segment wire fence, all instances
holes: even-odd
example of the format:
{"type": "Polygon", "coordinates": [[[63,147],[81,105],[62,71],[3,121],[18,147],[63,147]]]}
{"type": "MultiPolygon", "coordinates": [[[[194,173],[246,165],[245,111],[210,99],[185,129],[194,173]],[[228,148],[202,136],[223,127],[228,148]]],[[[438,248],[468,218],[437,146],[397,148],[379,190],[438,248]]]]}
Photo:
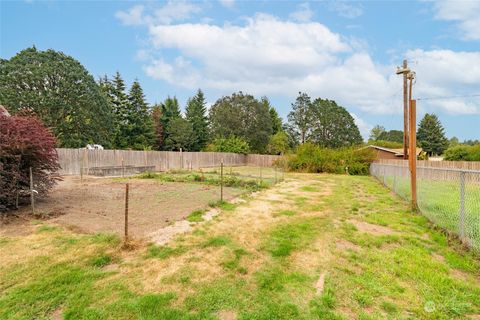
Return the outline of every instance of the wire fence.
{"type": "MultiPolygon", "coordinates": [[[[480,170],[474,170],[417,166],[417,204],[421,213],[438,226],[456,234],[475,251],[480,252],[480,170]]],[[[410,172],[407,165],[379,163],[371,163],[370,173],[399,196],[407,200],[411,200],[410,179],[410,172]]]]}
{"type": "MultiPolygon", "coordinates": [[[[285,175],[283,166],[261,167],[225,165],[220,161],[216,167],[179,169],[162,172],[145,172],[131,176],[101,177],[89,175],[77,176],[65,176],[46,198],[37,198],[32,190],[31,208],[34,216],[70,227],[81,232],[94,233],[115,233],[119,235],[125,234],[132,238],[151,238],[152,234],[163,236],[163,229],[170,226],[182,228],[190,224],[204,221],[203,215],[217,207],[223,208],[229,206],[244,194],[270,187],[284,180],[285,175]]],[[[34,178],[29,189],[34,190],[37,186],[34,178]]],[[[27,204],[25,195],[23,205],[27,204]]],[[[28,207],[24,206],[23,210],[27,211],[28,207]]]]}

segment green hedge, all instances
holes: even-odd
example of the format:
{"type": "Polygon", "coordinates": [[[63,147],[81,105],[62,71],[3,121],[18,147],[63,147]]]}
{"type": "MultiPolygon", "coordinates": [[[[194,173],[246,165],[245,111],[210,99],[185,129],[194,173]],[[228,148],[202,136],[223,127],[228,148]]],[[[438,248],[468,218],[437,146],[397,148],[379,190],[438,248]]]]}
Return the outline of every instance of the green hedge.
{"type": "Polygon", "coordinates": [[[355,147],[336,149],[332,149],[322,148],[309,142],[298,147],[295,154],[289,156],[287,162],[288,169],[291,171],[317,173],[329,173],[359,175],[369,175],[369,164],[375,159],[375,153],[369,148],[355,148],[355,147]]]}
{"type": "Polygon", "coordinates": [[[469,146],[467,145],[459,145],[457,146],[451,147],[445,151],[444,160],[455,161],[480,161],[480,145],[469,146]]]}

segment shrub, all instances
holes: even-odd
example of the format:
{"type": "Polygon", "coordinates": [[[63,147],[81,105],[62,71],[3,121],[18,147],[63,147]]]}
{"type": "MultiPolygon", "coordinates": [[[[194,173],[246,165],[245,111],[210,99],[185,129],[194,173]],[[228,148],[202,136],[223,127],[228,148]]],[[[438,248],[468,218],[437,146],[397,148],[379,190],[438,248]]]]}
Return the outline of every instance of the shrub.
{"type": "Polygon", "coordinates": [[[369,165],[375,158],[375,154],[371,149],[367,148],[356,149],[352,147],[351,148],[333,149],[322,148],[309,142],[298,147],[295,154],[289,156],[287,163],[289,170],[293,171],[319,173],[346,173],[354,175],[367,175],[369,172],[369,165]]]}
{"type": "Polygon", "coordinates": [[[232,136],[228,138],[219,138],[215,139],[212,143],[207,146],[206,151],[219,152],[227,152],[244,154],[248,154],[250,151],[250,147],[248,143],[243,139],[235,136],[232,136]]]}
{"type": "Polygon", "coordinates": [[[377,140],[370,140],[369,139],[368,144],[381,147],[393,149],[399,149],[403,148],[403,143],[395,142],[396,141],[377,140]]]}
{"type": "Polygon", "coordinates": [[[10,116],[0,115],[0,191],[0,210],[4,211],[15,206],[18,194],[20,202],[28,197],[30,187],[29,168],[32,168],[34,188],[40,196],[45,195],[54,185],[58,178],[55,174],[59,167],[58,160],[58,156],[55,149],[56,140],[52,133],[47,129],[39,119],[31,115],[10,116]]]}
{"type": "Polygon", "coordinates": [[[451,161],[480,161],[480,145],[468,146],[470,145],[458,145],[449,148],[445,151],[445,155],[444,159],[451,161]]]}

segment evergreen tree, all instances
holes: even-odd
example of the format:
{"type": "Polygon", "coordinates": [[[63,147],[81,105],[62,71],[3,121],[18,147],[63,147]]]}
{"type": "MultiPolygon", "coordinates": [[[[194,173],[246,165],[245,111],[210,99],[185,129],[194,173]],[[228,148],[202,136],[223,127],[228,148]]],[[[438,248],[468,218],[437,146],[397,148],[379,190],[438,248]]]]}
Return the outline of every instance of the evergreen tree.
{"type": "Polygon", "coordinates": [[[194,142],[191,149],[193,151],[200,151],[205,147],[208,140],[208,119],[206,113],[206,103],[203,92],[199,89],[196,95],[192,98],[188,100],[186,108],[186,119],[191,125],[193,130],[194,138],[194,142]]]}
{"type": "MultiPolygon", "coordinates": [[[[178,101],[175,95],[172,99],[169,95],[164,102],[161,107],[161,117],[160,121],[163,129],[163,142],[165,143],[169,135],[169,131],[173,128],[169,124],[171,120],[176,119],[181,117],[180,109],[178,101]]],[[[162,150],[166,148],[166,146],[162,146],[162,150]]]]}
{"type": "Polygon", "coordinates": [[[429,156],[434,155],[441,155],[448,147],[448,140],[445,135],[443,126],[438,118],[435,114],[429,114],[427,113],[421,121],[418,128],[417,135],[417,140],[419,145],[429,156]]]}
{"type": "Polygon", "coordinates": [[[267,97],[262,97],[261,99],[261,103],[269,110],[270,116],[272,123],[272,134],[274,135],[278,132],[283,130],[282,126],[283,126],[282,120],[279,116],[277,111],[276,110],[273,106],[271,106],[270,102],[267,97]]]}
{"type": "Polygon", "coordinates": [[[140,150],[149,149],[153,146],[155,138],[152,120],[149,114],[148,105],[145,100],[145,96],[138,80],[135,80],[133,83],[129,92],[128,99],[127,123],[125,135],[128,147],[140,150]]]}
{"type": "Polygon", "coordinates": [[[156,104],[152,107],[152,111],[151,115],[154,128],[155,138],[154,149],[157,150],[162,150],[164,143],[164,134],[165,128],[163,127],[162,118],[162,105],[156,104]]]}
{"type": "Polygon", "coordinates": [[[128,127],[128,119],[129,115],[128,108],[128,97],[126,93],[126,87],[124,81],[121,76],[119,72],[117,71],[112,81],[111,86],[112,91],[110,95],[114,116],[115,133],[114,136],[114,147],[120,149],[124,149],[130,147],[127,134],[129,130],[128,127]]]}
{"type": "Polygon", "coordinates": [[[192,150],[192,146],[195,142],[195,136],[193,130],[192,124],[181,116],[175,117],[170,120],[166,128],[168,135],[165,140],[165,149],[174,151],[182,149],[184,151],[188,151],[192,150]]]}

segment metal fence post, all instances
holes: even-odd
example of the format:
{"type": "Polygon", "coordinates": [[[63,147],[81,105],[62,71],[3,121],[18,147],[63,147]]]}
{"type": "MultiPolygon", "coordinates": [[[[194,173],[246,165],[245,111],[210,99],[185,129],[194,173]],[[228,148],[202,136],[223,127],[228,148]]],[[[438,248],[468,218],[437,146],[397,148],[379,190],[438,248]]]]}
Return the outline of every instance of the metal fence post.
{"type": "Polygon", "coordinates": [[[460,225],[460,231],[459,229],[460,237],[463,239],[465,235],[465,172],[461,170],[460,175],[460,225]]]}
{"type": "Polygon", "coordinates": [[[34,189],[33,178],[32,167],[29,168],[30,184],[31,202],[31,206],[33,215],[35,215],[35,210],[34,189]]]}
{"type": "Polygon", "coordinates": [[[220,201],[223,202],[223,168],[224,164],[223,161],[223,157],[221,160],[221,182],[220,180],[221,188],[220,201]]]}
{"type": "Polygon", "coordinates": [[[128,219],[129,201],[129,183],[126,183],[125,196],[125,214],[124,233],[124,243],[126,244],[128,241],[128,219]]]}

